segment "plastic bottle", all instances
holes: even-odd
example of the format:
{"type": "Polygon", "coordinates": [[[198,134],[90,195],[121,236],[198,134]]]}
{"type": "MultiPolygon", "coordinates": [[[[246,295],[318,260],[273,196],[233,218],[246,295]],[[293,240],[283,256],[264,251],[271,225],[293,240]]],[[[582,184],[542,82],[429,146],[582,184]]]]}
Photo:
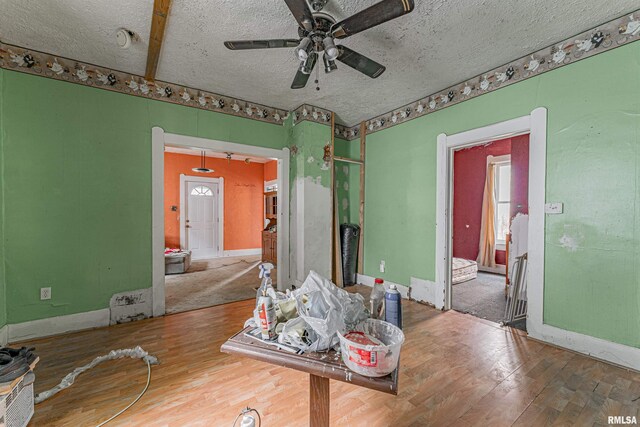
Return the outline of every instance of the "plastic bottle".
{"type": "Polygon", "coordinates": [[[385,320],[390,323],[402,329],[402,317],[401,296],[395,285],[396,284],[392,284],[386,292],[385,295],[385,320]]]}
{"type": "Polygon", "coordinates": [[[376,278],[370,297],[370,311],[372,319],[384,319],[384,302],[385,298],[384,279],[376,278]]]}
{"type": "Polygon", "coordinates": [[[259,277],[262,281],[261,284],[257,290],[256,301],[256,305],[253,313],[255,322],[257,327],[260,327],[261,323],[259,312],[259,308],[260,300],[264,293],[272,298],[272,301],[275,300],[276,296],[275,290],[274,290],[271,277],[271,270],[275,267],[270,263],[263,263],[259,265],[260,270],[259,277]]]}
{"type": "Polygon", "coordinates": [[[263,339],[268,340],[275,338],[276,334],[275,330],[276,324],[276,313],[272,298],[267,293],[264,289],[263,295],[259,298],[258,305],[258,314],[260,321],[260,325],[261,335],[263,339]]]}

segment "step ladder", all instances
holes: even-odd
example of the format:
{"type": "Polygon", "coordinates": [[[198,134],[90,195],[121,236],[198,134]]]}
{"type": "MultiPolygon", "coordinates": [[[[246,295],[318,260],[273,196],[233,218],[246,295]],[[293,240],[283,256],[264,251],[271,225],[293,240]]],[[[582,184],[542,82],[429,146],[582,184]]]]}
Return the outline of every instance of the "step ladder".
{"type": "Polygon", "coordinates": [[[510,325],[519,320],[526,319],[527,313],[526,277],[527,269],[527,253],[516,257],[510,281],[511,285],[507,297],[507,304],[505,309],[504,318],[502,325],[506,326],[510,325]]]}

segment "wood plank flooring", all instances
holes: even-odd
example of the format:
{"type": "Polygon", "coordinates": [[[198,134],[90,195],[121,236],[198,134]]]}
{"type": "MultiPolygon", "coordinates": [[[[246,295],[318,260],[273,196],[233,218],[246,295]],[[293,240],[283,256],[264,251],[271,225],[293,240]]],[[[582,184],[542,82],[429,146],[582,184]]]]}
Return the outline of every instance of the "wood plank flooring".
{"type": "MultiPolygon", "coordinates": [[[[640,419],[640,374],[530,340],[519,331],[501,328],[494,324],[452,311],[444,312],[404,300],[406,341],[402,351],[398,397],[335,381],[331,382],[331,424],[337,426],[470,426],[607,425],[607,415],[633,415],[640,419]]],[[[260,410],[264,426],[308,426],[309,377],[303,373],[221,353],[220,345],[241,327],[253,308],[253,301],[243,301],[205,309],[22,343],[36,347],[41,360],[36,369],[36,392],[49,389],[71,370],[110,350],[139,345],[159,358],[161,364],[153,367],[150,388],[139,402],[109,425],[120,426],[230,426],[242,407],[249,406],[260,410]]],[[[92,426],[108,418],[133,400],[145,385],[147,374],[146,364],[138,360],[119,360],[105,363],[81,375],[73,386],[37,406],[31,426],[92,426]]]]}

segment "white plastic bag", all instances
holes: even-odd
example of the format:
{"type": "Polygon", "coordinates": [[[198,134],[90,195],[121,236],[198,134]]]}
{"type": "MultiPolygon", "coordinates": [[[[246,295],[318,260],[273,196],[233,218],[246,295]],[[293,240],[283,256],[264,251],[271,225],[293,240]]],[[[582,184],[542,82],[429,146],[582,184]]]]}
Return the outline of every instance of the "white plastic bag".
{"type": "MultiPolygon", "coordinates": [[[[336,332],[352,328],[361,321],[368,317],[362,295],[349,293],[333,284],[330,280],[323,277],[314,271],[310,271],[308,276],[300,288],[291,293],[296,300],[297,309],[299,315],[313,331],[317,335],[317,339],[313,340],[305,351],[320,351],[335,347],[340,343],[336,332]]],[[[289,328],[285,324],[285,330],[289,328]]]]}

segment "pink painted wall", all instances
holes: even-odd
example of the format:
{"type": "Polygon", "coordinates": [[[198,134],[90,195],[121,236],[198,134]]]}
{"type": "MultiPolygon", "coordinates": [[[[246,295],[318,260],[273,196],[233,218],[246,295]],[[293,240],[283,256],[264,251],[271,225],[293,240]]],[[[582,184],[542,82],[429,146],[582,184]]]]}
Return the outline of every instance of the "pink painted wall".
{"type": "MultiPolygon", "coordinates": [[[[527,134],[519,137],[504,139],[482,146],[459,150],[454,153],[454,200],[453,223],[453,257],[475,260],[478,256],[482,210],[482,203],[486,171],[486,159],[488,155],[497,156],[511,154],[511,197],[512,201],[511,208],[512,217],[518,212],[528,213],[528,179],[529,139],[527,134]]],[[[506,251],[496,251],[496,263],[504,265],[506,261],[506,251]]]]}

